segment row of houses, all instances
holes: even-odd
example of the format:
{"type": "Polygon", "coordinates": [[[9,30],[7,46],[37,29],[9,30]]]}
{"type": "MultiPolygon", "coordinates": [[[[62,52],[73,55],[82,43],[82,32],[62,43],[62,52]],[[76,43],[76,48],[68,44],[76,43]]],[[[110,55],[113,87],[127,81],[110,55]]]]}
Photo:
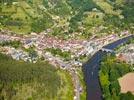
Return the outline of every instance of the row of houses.
{"type": "Polygon", "coordinates": [[[116,55],[119,60],[124,61],[129,63],[134,64],[134,44],[130,44],[122,48],[121,49],[117,55],[116,55]]]}
{"type": "Polygon", "coordinates": [[[18,50],[12,47],[2,47],[0,48],[2,53],[9,55],[14,59],[17,60],[22,60],[26,62],[28,61],[31,62],[36,63],[36,62],[38,58],[36,57],[31,57],[28,53],[23,51],[24,50],[19,49],[21,50],[18,50]]]}

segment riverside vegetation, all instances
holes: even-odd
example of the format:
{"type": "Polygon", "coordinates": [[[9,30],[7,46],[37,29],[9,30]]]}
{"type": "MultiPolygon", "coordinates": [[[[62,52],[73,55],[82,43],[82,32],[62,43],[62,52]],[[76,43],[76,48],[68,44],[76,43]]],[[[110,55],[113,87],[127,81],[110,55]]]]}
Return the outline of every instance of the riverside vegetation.
{"type": "Polygon", "coordinates": [[[134,66],[132,65],[126,64],[125,62],[121,62],[116,59],[115,55],[109,54],[108,54],[104,57],[103,58],[101,62],[101,65],[99,73],[99,77],[102,89],[103,95],[104,100],[132,100],[134,99],[134,95],[133,95],[129,92],[125,93],[121,93],[120,84],[119,86],[118,78],[119,78],[126,74],[126,73],[133,72],[133,68],[134,66]]]}

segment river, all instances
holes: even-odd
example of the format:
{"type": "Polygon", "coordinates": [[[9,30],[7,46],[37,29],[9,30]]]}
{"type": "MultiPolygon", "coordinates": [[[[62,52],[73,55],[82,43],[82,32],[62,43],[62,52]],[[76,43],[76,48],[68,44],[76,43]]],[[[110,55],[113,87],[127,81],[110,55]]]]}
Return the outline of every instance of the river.
{"type": "MultiPolygon", "coordinates": [[[[106,53],[107,52],[99,51],[95,53],[87,62],[83,64],[83,69],[81,70],[83,70],[85,85],[86,83],[86,100],[102,100],[102,93],[101,88],[98,77],[98,74],[100,66],[99,63],[101,59],[106,53]]],[[[133,36],[129,36],[118,40],[103,47],[104,48],[109,49],[113,49],[119,45],[125,42],[131,37],[133,36]]]]}

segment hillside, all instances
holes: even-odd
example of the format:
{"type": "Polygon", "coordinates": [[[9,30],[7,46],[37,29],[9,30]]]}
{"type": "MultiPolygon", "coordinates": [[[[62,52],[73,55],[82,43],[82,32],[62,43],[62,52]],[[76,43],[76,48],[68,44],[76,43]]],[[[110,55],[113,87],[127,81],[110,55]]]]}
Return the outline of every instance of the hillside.
{"type": "Polygon", "coordinates": [[[68,100],[72,100],[73,98],[73,88],[72,84],[71,77],[67,72],[56,69],[55,67],[51,65],[46,62],[39,62],[35,64],[30,63],[21,61],[16,61],[9,57],[2,54],[0,54],[0,100],[66,100],[66,97],[68,97],[68,100]]]}
{"type": "Polygon", "coordinates": [[[76,35],[78,36],[87,38],[90,36],[97,33],[111,33],[111,31],[119,32],[124,30],[128,30],[133,31],[134,29],[134,17],[133,19],[134,14],[133,12],[134,8],[134,4],[133,0],[1,0],[0,3],[0,27],[3,29],[7,29],[18,33],[41,32],[45,30],[50,29],[51,30],[49,34],[56,36],[64,37],[69,35],[70,34],[75,32],[80,33],[76,35]]]}

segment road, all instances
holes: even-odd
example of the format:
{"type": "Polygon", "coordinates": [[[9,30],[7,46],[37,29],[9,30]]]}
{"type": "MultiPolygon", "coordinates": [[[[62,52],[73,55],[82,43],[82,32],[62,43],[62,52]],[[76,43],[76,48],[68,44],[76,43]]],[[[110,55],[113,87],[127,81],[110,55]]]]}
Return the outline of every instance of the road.
{"type": "Polygon", "coordinates": [[[74,100],[80,100],[80,83],[79,78],[76,72],[76,70],[69,70],[70,73],[72,77],[73,83],[75,89],[74,90],[75,93],[74,100]]]}

